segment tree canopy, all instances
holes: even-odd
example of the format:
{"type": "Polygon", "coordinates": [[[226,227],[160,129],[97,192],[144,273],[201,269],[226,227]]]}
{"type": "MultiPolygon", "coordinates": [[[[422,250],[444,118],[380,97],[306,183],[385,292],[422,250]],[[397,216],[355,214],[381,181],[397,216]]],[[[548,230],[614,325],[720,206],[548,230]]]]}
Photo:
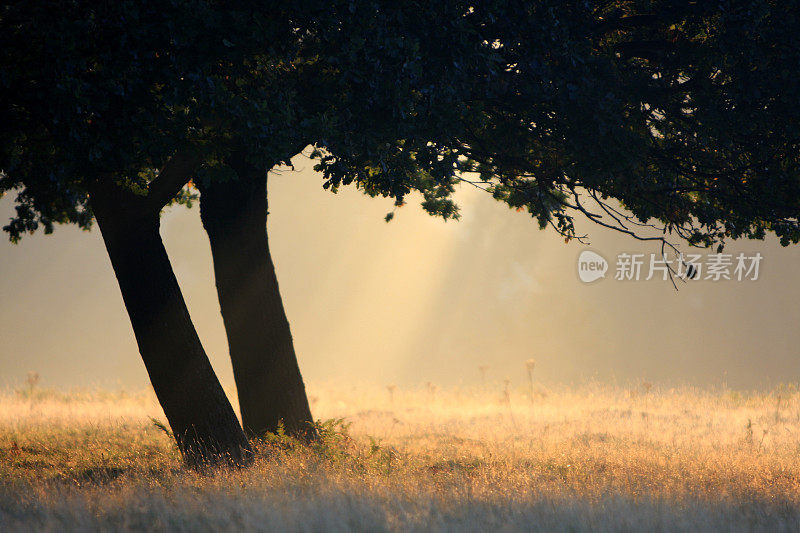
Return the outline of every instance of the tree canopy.
{"type": "Polygon", "coordinates": [[[268,169],[310,145],[328,189],[354,184],[369,194],[393,197],[399,205],[415,190],[423,195],[425,210],[448,219],[459,215],[451,196],[458,182],[469,181],[514,208],[524,209],[568,238],[581,237],[574,224],[575,214],[636,235],[638,224],[653,223],[693,244],[708,245],[739,237],[763,238],[767,231],[776,233],[784,244],[800,241],[796,75],[800,61],[795,3],[760,0],[745,2],[636,1],[516,2],[402,2],[358,1],[281,3],[257,2],[235,7],[224,2],[193,0],[186,2],[11,2],[0,13],[0,118],[5,126],[0,134],[0,193],[17,189],[17,214],[5,228],[14,241],[25,232],[70,221],[88,229],[92,220],[88,183],[109,180],[160,205],[173,198],[188,200],[179,176],[170,181],[169,165],[196,163],[195,179],[232,179],[220,161],[234,148],[268,169]]]}
{"type": "Polygon", "coordinates": [[[778,235],[783,245],[799,241],[798,123],[796,70],[800,62],[796,4],[774,2],[593,2],[489,3],[467,8],[478,40],[491,51],[468,76],[468,88],[458,92],[456,116],[435,140],[420,130],[380,153],[358,154],[357,159],[331,156],[320,165],[333,185],[355,181],[368,189],[376,188],[400,199],[413,188],[425,194],[427,210],[448,217],[458,213],[448,200],[454,183],[465,180],[464,171],[476,171],[480,177],[476,184],[511,206],[529,211],[543,227],[550,225],[569,239],[577,236],[573,215],[579,211],[593,221],[639,237],[641,225],[655,222],[659,229],[698,245],[723,244],[726,238],[763,238],[769,230],[778,235]],[[389,164],[414,179],[393,178],[385,162],[389,164]]]}

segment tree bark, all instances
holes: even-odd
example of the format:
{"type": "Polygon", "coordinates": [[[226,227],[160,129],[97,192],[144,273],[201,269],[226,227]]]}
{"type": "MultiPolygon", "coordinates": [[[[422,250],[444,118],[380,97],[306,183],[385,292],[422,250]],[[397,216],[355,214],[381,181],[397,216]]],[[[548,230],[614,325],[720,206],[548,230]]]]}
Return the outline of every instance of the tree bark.
{"type": "Polygon", "coordinates": [[[267,171],[250,166],[240,159],[230,159],[229,164],[240,178],[201,186],[201,220],[210,240],[217,289],[238,393],[244,430],[249,434],[260,436],[267,432],[276,432],[281,425],[287,433],[306,440],[313,439],[316,434],[302,377],[299,369],[289,325],[283,306],[267,238],[267,171]]]}
{"type": "Polygon", "coordinates": [[[155,391],[186,463],[197,468],[218,464],[245,465],[252,460],[252,452],[243,431],[206,355],[193,325],[159,233],[159,213],[113,187],[103,189],[97,188],[91,192],[91,205],[101,231],[133,328],[140,352],[155,391]]]}

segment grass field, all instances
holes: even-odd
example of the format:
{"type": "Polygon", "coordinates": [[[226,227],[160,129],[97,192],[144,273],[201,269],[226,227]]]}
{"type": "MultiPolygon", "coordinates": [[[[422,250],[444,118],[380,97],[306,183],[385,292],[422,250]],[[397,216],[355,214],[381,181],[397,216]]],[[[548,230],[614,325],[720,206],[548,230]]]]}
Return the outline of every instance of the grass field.
{"type": "Polygon", "coordinates": [[[651,531],[656,530],[795,531],[800,529],[800,393],[791,386],[768,392],[703,391],[689,388],[661,390],[646,383],[626,388],[592,385],[574,388],[509,390],[502,385],[437,391],[433,385],[416,390],[338,386],[310,386],[314,415],[326,421],[322,442],[305,448],[277,435],[260,442],[254,468],[203,476],[184,469],[169,436],[152,421],[164,418],[150,393],[62,392],[34,389],[0,393],[0,531],[121,529],[132,530],[431,530],[651,531]]]}

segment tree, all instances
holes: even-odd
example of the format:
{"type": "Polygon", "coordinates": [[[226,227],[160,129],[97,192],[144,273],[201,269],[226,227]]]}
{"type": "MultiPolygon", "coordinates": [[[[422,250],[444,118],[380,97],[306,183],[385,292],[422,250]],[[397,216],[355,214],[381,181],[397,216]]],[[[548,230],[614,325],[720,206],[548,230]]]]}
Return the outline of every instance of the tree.
{"type": "MultiPolygon", "coordinates": [[[[5,227],[13,241],[40,227],[50,233],[55,223],[75,223],[87,230],[95,217],[101,229],[144,360],[154,386],[187,461],[198,464],[226,454],[237,463],[248,450],[192,326],[158,234],[158,213],[173,198],[189,204],[193,197],[181,187],[192,178],[204,192],[202,215],[214,250],[218,286],[246,423],[251,430],[275,429],[282,418],[293,432],[311,432],[308,406],[266,245],[266,199],[250,192],[265,189],[265,169],[297,152],[299,139],[340,131],[343,115],[327,116],[328,111],[351,113],[351,109],[337,109],[306,82],[324,81],[335,96],[348,90],[343,75],[360,76],[355,54],[366,42],[347,39],[339,18],[327,17],[327,4],[312,2],[286,11],[267,1],[236,10],[215,2],[193,1],[167,6],[137,2],[106,4],[19,2],[5,6],[1,16],[4,76],[0,85],[3,99],[2,119],[13,127],[3,131],[0,191],[19,189],[16,217],[5,227]],[[240,304],[243,264],[258,276],[256,286],[268,288],[240,304]],[[262,397],[275,386],[281,387],[267,416],[249,408],[252,392],[262,397]],[[324,54],[314,34],[330,32],[346,45],[336,54],[324,54]],[[254,208],[231,210],[231,198],[243,198],[254,208]],[[278,360],[263,357],[265,344],[278,346],[278,360]],[[333,67],[346,55],[353,72],[339,72],[333,67]],[[290,389],[296,396],[288,401],[282,399],[290,389]],[[303,93],[303,107],[297,104],[296,93],[303,93]],[[229,257],[242,258],[231,269],[229,257]]],[[[355,9],[343,3],[336,8],[347,16],[346,25],[359,27],[355,9]]],[[[406,96],[392,90],[389,96],[400,101],[406,96]]],[[[367,64],[372,71],[380,71],[379,65],[367,64]]]]}
{"type": "MultiPolygon", "coordinates": [[[[462,2],[439,2],[436,6],[414,2],[387,3],[347,2],[306,3],[285,15],[301,38],[292,51],[292,69],[283,73],[282,82],[293,93],[294,114],[272,132],[269,147],[253,145],[248,137],[239,140],[236,148],[220,161],[229,179],[198,180],[202,223],[208,234],[214,262],[216,283],[238,392],[243,424],[248,432],[258,435],[283,427],[287,432],[305,438],[313,437],[312,419],[268,245],[266,202],[267,171],[273,164],[286,163],[308,145],[326,146],[335,141],[342,151],[356,149],[371,153],[408,142],[411,136],[429,135],[438,143],[452,133],[449,124],[459,119],[460,100],[476,89],[469,76],[479,74],[479,66],[493,65],[493,52],[480,41],[475,21],[464,17],[468,7],[462,2]],[[264,162],[264,152],[272,156],[264,162]]],[[[386,167],[402,187],[408,178],[401,167],[386,167]]],[[[387,178],[367,169],[379,181],[387,178]]],[[[366,192],[377,195],[379,188],[374,187],[366,192]]]]}
{"type": "MultiPolygon", "coordinates": [[[[199,463],[222,451],[235,458],[247,451],[193,328],[158,235],[158,212],[174,197],[188,204],[192,198],[182,187],[192,177],[203,191],[203,220],[211,238],[223,313],[229,335],[245,420],[260,416],[263,420],[245,424],[256,431],[274,428],[282,418],[292,430],[308,431],[310,415],[265,241],[266,202],[248,191],[264,190],[265,169],[297,152],[299,139],[338,135],[352,109],[336,104],[338,96],[350,95],[349,75],[367,102],[373,100],[366,76],[383,78],[379,120],[393,115],[407,97],[374,60],[358,65],[368,47],[364,38],[350,39],[345,29],[360,27],[358,16],[372,7],[366,2],[337,3],[335,10],[342,18],[330,17],[328,4],[312,2],[286,11],[267,1],[238,10],[212,2],[193,1],[167,6],[137,2],[106,4],[19,2],[6,5],[1,15],[4,76],[1,85],[4,123],[14,125],[3,132],[0,191],[19,189],[16,217],[5,227],[13,241],[40,227],[50,233],[55,223],[75,223],[86,229],[97,219],[114,266],[145,364],[184,454],[190,463],[199,463]],[[266,417],[249,408],[250,391],[264,398],[264,377],[270,375],[281,390],[266,417]],[[241,265],[248,265],[266,291],[239,304],[241,265]],[[240,209],[255,215],[243,217],[229,207],[238,189],[249,192],[244,197],[256,209],[240,209]],[[202,367],[203,386],[183,386],[184,368],[202,367]],[[262,357],[264,345],[275,344],[285,372],[275,374],[276,360],[262,357]],[[318,36],[337,41],[343,47],[332,55],[318,36]],[[322,98],[311,82],[323,83],[333,96],[322,98]],[[298,384],[290,401],[281,400],[291,380],[298,384]],[[232,255],[229,243],[240,244],[245,253],[232,255]],[[258,321],[241,323],[253,307],[258,321]],[[231,270],[229,257],[241,258],[231,270]],[[218,421],[202,419],[219,412],[218,421]],[[264,313],[265,300],[273,306],[264,313]]],[[[373,16],[367,21],[374,26],[377,18],[390,48],[379,51],[396,66],[404,66],[392,47],[403,39],[389,35],[391,20],[373,16]]],[[[369,136],[371,143],[385,137],[369,136]]]]}
{"type": "MultiPolygon", "coordinates": [[[[328,100],[300,92],[300,108],[316,109],[316,116],[344,117],[349,127],[335,129],[322,122],[299,139],[299,146],[313,143],[328,189],[353,183],[367,194],[393,197],[400,206],[411,192],[422,193],[424,209],[443,218],[458,218],[458,208],[449,198],[458,182],[478,186],[515,209],[524,210],[568,239],[583,238],[575,229],[575,213],[636,238],[673,245],[672,236],[698,246],[723,245],[726,238],[762,238],[771,230],[786,244],[798,241],[798,180],[795,132],[797,85],[791,74],[797,68],[796,20],[789,5],[758,1],[734,5],[675,1],[667,2],[504,2],[415,4],[333,3],[327,13],[309,12],[305,28],[298,87],[325,87],[328,100]],[[314,24],[325,15],[336,18],[337,24],[314,24]],[[329,50],[339,50],[332,66],[329,50]]],[[[304,425],[307,411],[282,406],[301,403],[302,387],[264,387],[270,381],[259,377],[239,386],[256,412],[267,415],[249,425],[259,431],[272,430],[280,419],[292,429],[304,425]]],[[[233,363],[246,359],[243,375],[255,376],[251,362],[261,366],[261,376],[284,364],[296,376],[293,351],[279,355],[265,341],[250,344],[249,358],[235,352],[234,339],[254,341],[254,330],[275,331],[268,320],[249,326],[233,317],[226,319],[233,363]]],[[[284,347],[290,343],[274,274],[259,282],[243,273],[255,270],[253,257],[223,251],[214,255],[237,265],[229,279],[258,283],[276,310],[284,347]]],[[[262,219],[256,223],[236,222],[241,238],[267,242],[262,219]]],[[[257,299],[242,298],[239,316],[255,317],[264,306],[257,299]]],[[[236,189],[231,181],[201,195],[206,198],[236,189]]],[[[245,196],[229,204],[237,203],[244,214],[252,209],[245,196]]],[[[268,249],[257,254],[273,273],[268,249]]],[[[263,191],[263,169],[259,170],[257,191],[263,191]]],[[[204,226],[211,227],[214,216],[204,213],[204,226]]],[[[213,242],[231,242],[217,231],[213,242]]],[[[275,160],[287,160],[294,153],[285,152],[275,160]]]]}
{"type": "MultiPolygon", "coordinates": [[[[150,379],[187,463],[196,467],[210,463],[247,464],[250,447],[196,334],[159,235],[159,211],[171,200],[190,201],[182,187],[215,157],[210,147],[224,146],[224,123],[240,118],[241,102],[231,100],[223,87],[214,86],[214,76],[232,54],[227,39],[208,41],[204,36],[233,34],[241,18],[248,19],[257,39],[281,39],[270,31],[268,16],[224,10],[209,2],[181,2],[165,5],[154,2],[81,3],[17,2],[5,5],[0,13],[0,118],[5,126],[0,134],[0,192],[18,189],[16,216],[5,228],[13,241],[41,226],[50,233],[55,223],[75,223],[87,230],[97,218],[150,379]]],[[[263,72],[252,68],[238,81],[255,84],[263,72]]],[[[279,104],[262,112],[271,113],[286,106],[279,104]]]]}
{"type": "Polygon", "coordinates": [[[369,195],[392,197],[399,206],[417,192],[430,214],[457,219],[458,209],[450,197],[460,182],[483,188],[500,201],[526,212],[569,239],[576,238],[575,213],[638,238],[667,242],[674,236],[694,245],[723,245],[726,238],[761,238],[774,231],[785,245],[800,239],[797,217],[800,200],[797,153],[797,24],[793,4],[756,0],[741,3],[674,1],[628,2],[387,2],[351,0],[281,6],[259,2],[239,11],[215,2],[184,2],[161,11],[151,4],[124,3],[98,10],[64,9],[68,22],[42,28],[23,22],[43,15],[19,3],[3,13],[3,44],[12,77],[1,81],[4,123],[22,125],[3,132],[2,190],[22,186],[17,216],[8,227],[13,238],[41,223],[48,231],[56,221],[90,225],[95,199],[90,184],[111,184],[148,198],[166,173],[166,162],[197,152],[202,162],[193,176],[200,189],[202,218],[212,245],[218,290],[246,425],[254,433],[273,428],[280,422],[302,431],[310,416],[266,240],[266,171],[310,144],[327,189],[353,184],[369,195]],[[69,35],[52,51],[46,32],[69,35]],[[657,226],[659,235],[642,236],[642,226],[657,226]],[[81,39],[87,27],[98,33],[84,43],[81,39]],[[61,60],[55,67],[44,60],[53,53],[61,60]]]}
{"type": "MultiPolygon", "coordinates": [[[[761,1],[735,4],[676,2],[439,2],[436,6],[407,3],[331,3],[325,13],[309,10],[297,22],[304,31],[303,45],[297,49],[297,104],[307,122],[285,129],[295,135],[274,160],[285,161],[307,144],[312,144],[328,189],[354,184],[368,194],[392,197],[401,206],[412,193],[421,193],[426,211],[445,218],[459,217],[450,196],[459,182],[479,187],[516,210],[526,210],[543,227],[552,227],[568,240],[583,237],[575,228],[575,214],[634,237],[673,246],[672,236],[698,246],[723,245],[726,238],[763,238],[768,230],[776,233],[784,244],[798,241],[797,116],[796,106],[797,22],[790,5],[761,1]],[[325,16],[336,20],[336,24],[319,24],[325,16]],[[330,121],[307,119],[334,116],[330,121]],[[305,136],[295,134],[310,125],[305,136]]],[[[258,288],[259,297],[238,299],[238,310],[227,313],[226,322],[233,363],[249,381],[236,381],[252,411],[242,418],[256,432],[272,430],[281,421],[292,429],[304,427],[309,418],[269,253],[263,218],[243,217],[231,222],[231,212],[251,213],[254,197],[264,205],[265,167],[251,173],[259,195],[238,193],[242,185],[232,180],[202,191],[201,208],[225,196],[228,224],[215,224],[212,209],[204,209],[203,222],[210,235],[216,265],[226,263],[216,277],[221,299],[258,288]],[[258,254],[237,254],[229,244],[241,238],[261,244],[258,254]],[[282,366],[293,376],[274,379],[265,377],[282,366]],[[269,319],[255,318],[266,308],[272,309],[269,319]],[[281,341],[267,339],[278,330],[281,341]]]]}
{"type": "Polygon", "coordinates": [[[242,158],[230,157],[227,162],[236,173],[238,179],[201,185],[201,218],[211,246],[217,290],[226,331],[244,428],[249,434],[258,435],[276,431],[282,426],[287,433],[306,439],[314,438],[313,420],[294,348],[288,321],[283,306],[266,234],[267,214],[267,170],[249,164],[242,158]]]}
{"type": "MultiPolygon", "coordinates": [[[[251,451],[233,410],[208,360],[192,323],[159,234],[159,212],[163,206],[155,194],[162,179],[168,176],[169,171],[184,162],[173,157],[166,165],[143,198],[117,185],[100,182],[89,185],[91,207],[99,225],[135,334],[140,351],[158,399],[163,408],[181,451],[190,466],[202,467],[208,464],[225,463],[237,465],[249,463],[251,451]]],[[[188,176],[183,169],[182,181],[188,176]]]]}

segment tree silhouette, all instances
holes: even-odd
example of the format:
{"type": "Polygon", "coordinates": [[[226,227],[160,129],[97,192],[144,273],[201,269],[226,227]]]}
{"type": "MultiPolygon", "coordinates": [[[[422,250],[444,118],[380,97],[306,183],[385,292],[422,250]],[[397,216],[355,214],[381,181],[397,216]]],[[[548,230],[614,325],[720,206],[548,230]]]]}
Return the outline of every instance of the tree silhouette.
{"type": "MultiPolygon", "coordinates": [[[[311,418],[268,248],[266,234],[266,172],[309,146],[328,190],[352,184],[368,195],[392,197],[399,206],[418,193],[427,212],[446,218],[459,217],[451,196],[459,183],[478,187],[569,239],[583,238],[575,223],[577,215],[634,237],[672,245],[674,239],[701,246],[723,246],[726,240],[775,233],[784,245],[800,241],[796,72],[800,59],[795,3],[765,1],[700,3],[688,1],[518,2],[351,2],[252,3],[239,10],[216,2],[190,1],[163,6],[152,2],[123,2],[99,7],[73,3],[16,2],[5,7],[0,22],[3,73],[0,84],[2,130],[1,191],[19,188],[16,216],[6,228],[13,240],[37,228],[70,221],[88,229],[96,215],[118,277],[143,356],[161,400],[176,435],[209,423],[182,416],[179,404],[193,404],[191,390],[169,400],[173,373],[156,379],[165,369],[183,368],[175,353],[191,353],[192,364],[208,367],[158,238],[158,211],[173,198],[190,204],[192,197],[182,186],[192,178],[201,192],[201,216],[212,246],[217,284],[246,429],[257,433],[283,425],[303,434],[311,418]],[[186,334],[169,340],[172,329],[186,334]],[[170,322],[151,319],[169,313],[170,322]]],[[[202,387],[218,389],[209,366],[202,387]]],[[[197,441],[221,440],[211,429],[197,441]]],[[[223,417],[232,436],[229,405],[223,417]]],[[[238,436],[223,449],[242,447],[238,436]]]]}
{"type": "MultiPolygon", "coordinates": [[[[427,212],[447,219],[459,216],[451,195],[460,182],[478,187],[515,209],[528,211],[543,228],[552,227],[568,240],[584,236],[575,226],[576,215],[637,238],[673,247],[680,240],[694,246],[722,246],[727,238],[762,238],[771,230],[786,244],[798,241],[797,107],[797,84],[792,75],[799,61],[793,5],[757,1],[744,3],[642,2],[442,3],[432,6],[348,3],[346,14],[330,8],[337,25],[309,25],[299,55],[304,61],[297,95],[305,116],[325,117],[278,160],[287,160],[307,143],[312,145],[327,189],[353,184],[368,194],[392,197],[401,206],[412,193],[420,193],[427,212]],[[344,117],[345,127],[332,127],[333,117],[344,117]]],[[[253,206],[231,180],[202,193],[201,205],[212,204],[212,196],[228,199],[227,213],[242,213],[236,223],[215,224],[211,208],[204,212],[203,222],[210,235],[222,301],[224,292],[243,294],[226,322],[234,367],[240,366],[239,392],[247,394],[253,415],[242,417],[257,431],[272,429],[279,419],[296,429],[307,421],[304,398],[261,218],[247,222],[253,206]],[[239,238],[256,244],[223,247],[239,238]],[[254,254],[236,254],[234,248],[260,250],[254,254]]],[[[265,168],[248,170],[262,192],[266,184],[265,168]]],[[[326,16],[311,10],[309,20],[326,16]]]]}

